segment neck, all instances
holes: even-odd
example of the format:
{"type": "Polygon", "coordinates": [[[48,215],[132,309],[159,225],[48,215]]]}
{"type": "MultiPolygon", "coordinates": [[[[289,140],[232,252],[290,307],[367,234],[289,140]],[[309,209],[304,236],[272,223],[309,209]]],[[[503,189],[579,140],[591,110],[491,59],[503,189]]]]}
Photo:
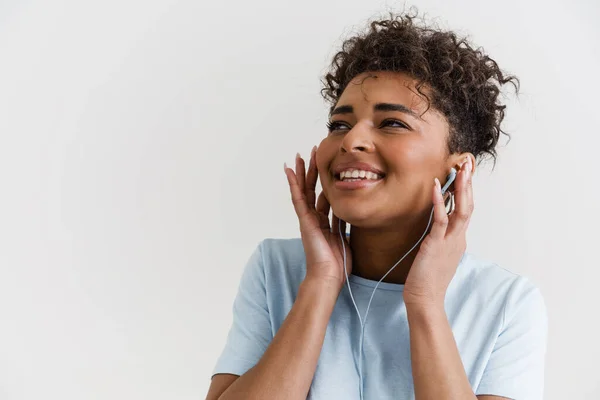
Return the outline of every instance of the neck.
{"type": "MultiPolygon", "coordinates": [[[[351,226],[350,235],[350,246],[352,250],[352,274],[370,280],[379,281],[417,242],[423,234],[429,220],[431,210],[426,210],[423,214],[408,218],[404,218],[387,227],[367,228],[351,226]]],[[[411,266],[420,248],[420,242],[381,282],[404,284],[408,275],[411,266]]]]}

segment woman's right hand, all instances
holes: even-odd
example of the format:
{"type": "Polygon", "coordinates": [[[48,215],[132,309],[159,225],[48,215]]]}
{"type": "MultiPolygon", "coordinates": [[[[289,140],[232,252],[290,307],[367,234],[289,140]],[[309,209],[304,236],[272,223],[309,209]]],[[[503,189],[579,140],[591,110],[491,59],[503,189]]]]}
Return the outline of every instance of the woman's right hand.
{"type": "MultiPolygon", "coordinates": [[[[307,272],[305,280],[322,281],[337,284],[340,291],[346,278],[342,245],[339,230],[339,220],[332,212],[332,225],[330,226],[329,217],[330,205],[323,191],[319,196],[315,207],[315,189],[318,176],[318,171],[316,165],[316,145],[312,150],[308,171],[305,170],[305,162],[297,153],[295,165],[296,172],[284,165],[284,169],[290,188],[291,196],[295,211],[298,217],[303,245],[306,257],[307,272]]],[[[350,246],[345,234],[346,230],[346,224],[342,219],[341,230],[345,246],[347,275],[351,274],[352,266],[350,246]]]]}

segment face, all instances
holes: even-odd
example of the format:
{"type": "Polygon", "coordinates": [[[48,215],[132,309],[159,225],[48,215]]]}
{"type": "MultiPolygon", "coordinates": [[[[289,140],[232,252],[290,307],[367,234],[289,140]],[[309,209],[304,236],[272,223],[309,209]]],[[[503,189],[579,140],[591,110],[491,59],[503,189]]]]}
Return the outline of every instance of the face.
{"type": "Polygon", "coordinates": [[[332,125],[328,135],[320,144],[316,156],[321,185],[335,215],[352,225],[363,227],[377,227],[390,226],[398,221],[422,215],[425,210],[431,210],[434,177],[438,177],[443,185],[451,167],[458,162],[448,155],[447,144],[449,127],[443,115],[431,108],[426,113],[427,102],[415,89],[416,80],[403,73],[385,71],[365,73],[354,78],[341,95],[330,119],[332,125]],[[346,175],[353,172],[357,178],[349,180],[346,175]]]}

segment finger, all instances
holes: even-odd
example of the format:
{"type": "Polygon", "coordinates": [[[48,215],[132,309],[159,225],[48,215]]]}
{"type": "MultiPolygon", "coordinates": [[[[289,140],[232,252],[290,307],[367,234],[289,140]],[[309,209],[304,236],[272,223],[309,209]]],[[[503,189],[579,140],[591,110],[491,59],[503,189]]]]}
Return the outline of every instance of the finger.
{"type": "Polygon", "coordinates": [[[338,217],[332,212],[332,230],[337,233],[340,234],[341,232],[342,237],[346,238],[346,222],[338,217]]]}
{"type": "Polygon", "coordinates": [[[455,205],[453,192],[448,191],[443,194],[445,207],[447,208],[447,215],[451,216],[453,213],[455,209],[455,205]]]}
{"type": "Polygon", "coordinates": [[[341,231],[340,224],[340,220],[333,212],[332,214],[332,225],[331,223],[332,230],[333,232],[338,234],[339,236],[341,231]]]}
{"type": "Polygon", "coordinates": [[[467,194],[468,202],[469,200],[470,217],[469,222],[474,212],[474,208],[473,187],[473,165],[471,165],[471,170],[469,174],[469,181],[467,194]]]}
{"type": "Polygon", "coordinates": [[[315,201],[316,195],[315,191],[318,174],[318,171],[316,165],[316,150],[317,146],[314,146],[311,152],[311,156],[309,164],[306,183],[306,187],[305,191],[307,200],[308,207],[314,210],[315,208],[315,201]]]}
{"type": "Polygon", "coordinates": [[[455,192],[455,210],[450,219],[448,230],[448,234],[464,234],[468,225],[471,215],[471,202],[469,198],[469,188],[471,184],[471,175],[470,171],[471,165],[469,157],[468,161],[462,164],[457,181],[457,188],[455,192]]]}
{"type": "Polygon", "coordinates": [[[291,197],[294,208],[296,213],[299,218],[301,218],[309,212],[306,202],[305,196],[303,192],[300,188],[295,174],[291,168],[288,168],[284,162],[284,171],[286,175],[290,189],[291,197]]]}
{"type": "Polygon", "coordinates": [[[342,237],[346,244],[349,244],[349,241],[347,240],[346,231],[346,223],[345,221],[340,219],[333,213],[332,214],[332,228],[333,232],[337,234],[337,237],[342,237]]]}
{"type": "Polygon", "coordinates": [[[429,234],[433,239],[443,239],[445,236],[448,223],[448,216],[446,213],[443,196],[441,192],[441,186],[439,180],[435,177],[435,183],[433,186],[433,201],[434,207],[433,224],[431,230],[429,234]]]}
{"type": "Polygon", "coordinates": [[[348,242],[349,244],[348,238],[346,233],[347,225],[346,221],[342,220],[341,221],[341,229],[342,235],[347,244],[348,242]]]}
{"type": "Polygon", "coordinates": [[[317,200],[316,206],[316,210],[319,214],[320,228],[324,230],[331,230],[329,222],[329,217],[330,205],[326,197],[324,192],[321,192],[317,200]]]}
{"type": "Polygon", "coordinates": [[[304,193],[305,191],[305,175],[306,177],[305,165],[304,161],[301,157],[299,153],[298,154],[297,152],[295,161],[296,175],[297,181],[301,191],[304,193]]]}

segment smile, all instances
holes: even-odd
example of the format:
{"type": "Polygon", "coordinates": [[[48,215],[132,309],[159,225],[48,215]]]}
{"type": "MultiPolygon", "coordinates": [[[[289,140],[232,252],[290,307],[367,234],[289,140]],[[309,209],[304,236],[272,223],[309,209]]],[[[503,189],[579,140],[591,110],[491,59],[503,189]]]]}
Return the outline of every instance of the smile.
{"type": "Polygon", "coordinates": [[[365,179],[368,180],[377,180],[382,179],[383,175],[368,171],[356,169],[350,169],[343,171],[335,176],[337,180],[345,181],[358,179],[361,180],[365,179]]]}
{"type": "Polygon", "coordinates": [[[334,187],[341,190],[355,190],[373,187],[382,181],[385,175],[363,170],[355,169],[348,169],[334,175],[334,187]]]}

